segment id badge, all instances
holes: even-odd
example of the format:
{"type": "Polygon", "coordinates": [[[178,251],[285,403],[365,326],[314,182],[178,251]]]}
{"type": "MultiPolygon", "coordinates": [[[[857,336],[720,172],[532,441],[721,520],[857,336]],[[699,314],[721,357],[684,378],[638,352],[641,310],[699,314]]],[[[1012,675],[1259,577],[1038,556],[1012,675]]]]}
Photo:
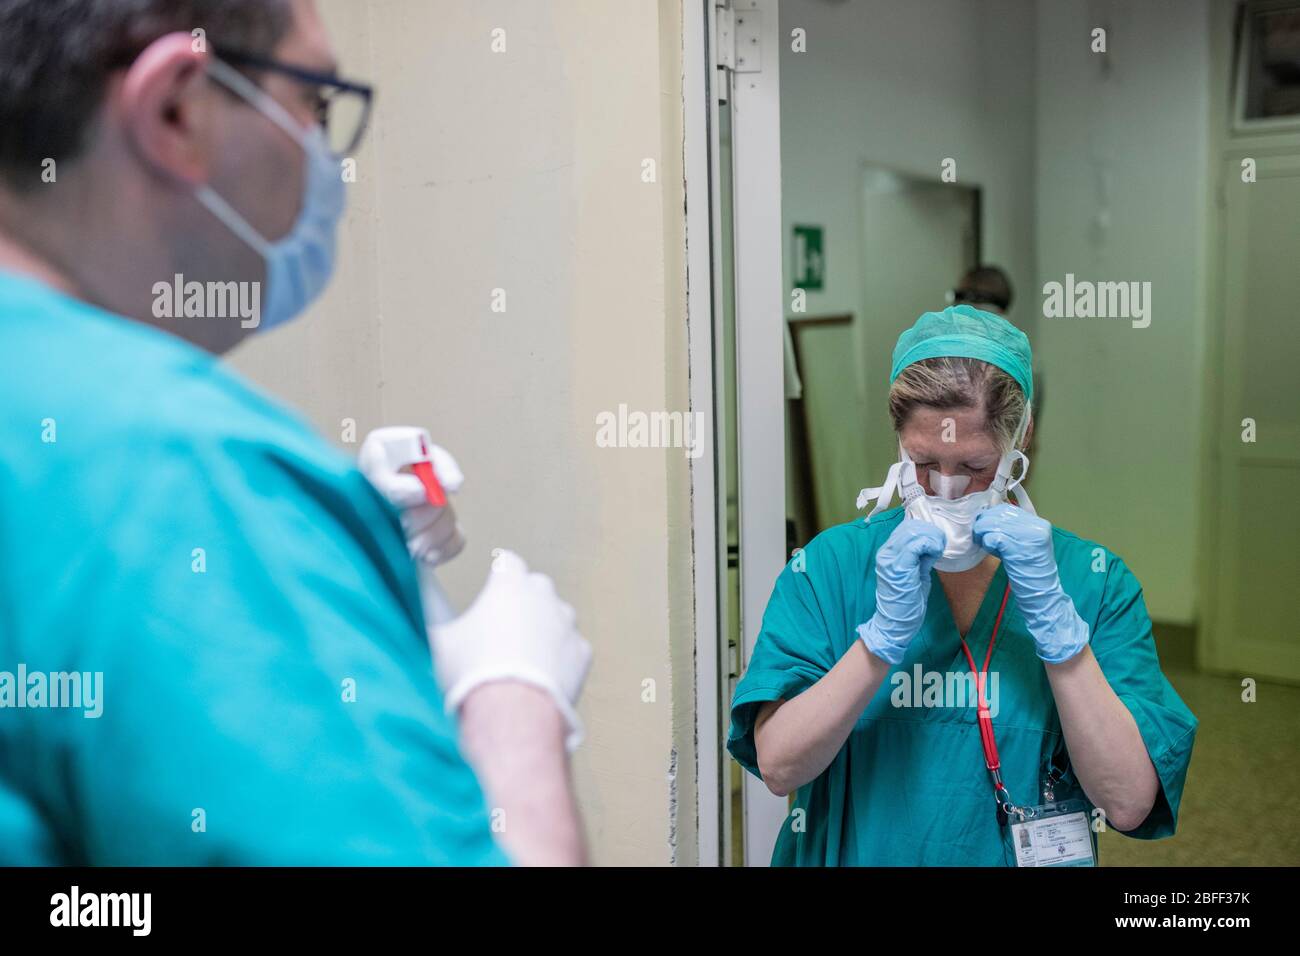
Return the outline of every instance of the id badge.
{"type": "Polygon", "coordinates": [[[1016,867],[1069,866],[1095,866],[1096,862],[1087,806],[1082,800],[1067,800],[1030,807],[1019,807],[1008,818],[1012,848],[1016,867]]]}

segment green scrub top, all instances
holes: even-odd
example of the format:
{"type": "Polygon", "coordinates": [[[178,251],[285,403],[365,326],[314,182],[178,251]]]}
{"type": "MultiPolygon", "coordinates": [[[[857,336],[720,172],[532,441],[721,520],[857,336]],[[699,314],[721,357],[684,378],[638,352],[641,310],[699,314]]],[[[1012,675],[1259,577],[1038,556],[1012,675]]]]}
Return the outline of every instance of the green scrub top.
{"type": "MultiPolygon", "coordinates": [[[[0,274],[0,795],[0,864],[505,864],[492,838],[484,796],[464,758],[434,678],[415,577],[396,515],[346,457],[211,356],[170,335],[102,311],[26,279],[0,274]],[[80,707],[55,708],[35,674],[85,674],[80,707]],[[98,702],[88,700],[99,674],[98,702]],[[29,686],[15,687],[22,668],[29,686]]],[[[79,700],[66,684],[61,703],[79,700]]]]}
{"type": "MultiPolygon", "coordinates": [[[[864,711],[829,767],[797,792],[772,854],[772,865],[1014,865],[1004,849],[978,729],[974,699],[955,691],[945,700],[916,688],[937,687],[941,674],[971,674],[942,586],[934,572],[924,625],[864,711]]],[[[776,582],[749,665],[735,691],[727,749],[748,770],[759,777],[753,730],[762,702],[796,697],[824,676],[858,638],[855,630],[875,612],[875,553],[902,519],[902,507],[826,530],[790,561],[776,582]]],[[[1173,835],[1197,723],[1160,670],[1140,583],[1118,557],[1095,544],[1055,528],[1053,542],[1062,586],[1091,630],[1091,648],[1109,684],[1134,717],[1162,787],[1151,813],[1129,836],[1150,839],[1173,835]]],[[[989,669],[993,723],[1004,779],[1014,803],[1040,804],[1042,776],[1054,754],[1059,765],[1066,754],[1060,722],[1044,668],[1012,595],[1008,600],[989,669]]],[[[978,666],[982,663],[1008,581],[1000,564],[966,639],[978,666]]],[[[1056,788],[1056,798],[1086,798],[1071,771],[1056,788]]]]}

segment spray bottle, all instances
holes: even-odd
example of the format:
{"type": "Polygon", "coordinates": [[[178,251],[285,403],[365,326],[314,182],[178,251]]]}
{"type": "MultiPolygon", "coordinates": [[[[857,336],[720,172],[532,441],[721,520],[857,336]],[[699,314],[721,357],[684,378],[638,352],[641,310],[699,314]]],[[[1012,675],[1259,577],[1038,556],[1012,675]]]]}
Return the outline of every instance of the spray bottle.
{"type": "MultiPolygon", "coordinates": [[[[380,433],[382,446],[389,467],[395,472],[408,471],[418,479],[423,487],[427,503],[437,509],[449,509],[448,498],[434,467],[431,449],[433,447],[427,430],[414,427],[393,427],[383,429],[380,433]]],[[[420,559],[419,554],[415,555],[422,599],[427,623],[431,626],[438,626],[456,617],[456,612],[436,576],[433,562],[420,559]]],[[[457,553],[463,548],[464,540],[457,525],[453,539],[442,547],[444,559],[457,553]]]]}

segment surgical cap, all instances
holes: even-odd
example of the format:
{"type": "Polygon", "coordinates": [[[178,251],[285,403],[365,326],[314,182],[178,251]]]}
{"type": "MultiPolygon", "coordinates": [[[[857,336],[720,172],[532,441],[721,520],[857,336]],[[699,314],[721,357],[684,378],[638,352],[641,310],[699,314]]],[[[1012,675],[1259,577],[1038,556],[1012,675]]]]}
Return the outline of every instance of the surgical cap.
{"type": "Polygon", "coordinates": [[[981,360],[1003,370],[1020,385],[1028,401],[1033,401],[1032,354],[1027,336],[1003,317],[965,305],[957,305],[938,312],[928,312],[922,315],[913,326],[901,335],[895,348],[890,379],[891,385],[907,366],[926,359],[945,357],[963,357],[981,360]]]}

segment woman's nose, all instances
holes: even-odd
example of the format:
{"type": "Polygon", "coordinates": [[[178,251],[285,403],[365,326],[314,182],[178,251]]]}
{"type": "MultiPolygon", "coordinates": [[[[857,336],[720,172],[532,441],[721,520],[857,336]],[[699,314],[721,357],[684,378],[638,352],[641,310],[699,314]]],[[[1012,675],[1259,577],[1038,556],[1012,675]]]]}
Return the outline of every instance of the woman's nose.
{"type": "Polygon", "coordinates": [[[963,495],[971,479],[969,475],[944,475],[937,469],[930,469],[928,475],[931,492],[934,496],[947,499],[954,499],[963,495]]]}

